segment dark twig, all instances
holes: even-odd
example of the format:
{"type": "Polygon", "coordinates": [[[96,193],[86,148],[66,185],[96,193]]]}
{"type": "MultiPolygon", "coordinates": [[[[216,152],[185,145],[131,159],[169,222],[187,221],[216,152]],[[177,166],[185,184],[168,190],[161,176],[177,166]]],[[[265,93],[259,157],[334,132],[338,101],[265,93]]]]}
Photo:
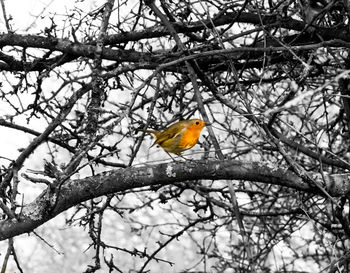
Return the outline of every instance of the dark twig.
{"type": "Polygon", "coordinates": [[[181,230],[173,235],[165,242],[161,244],[160,245],[158,249],[152,253],[148,259],[143,265],[139,271],[138,272],[140,273],[145,272],[144,270],[150,261],[152,261],[157,254],[165,247],[171,242],[175,239],[178,239],[184,232],[197,224],[201,222],[204,222],[211,219],[213,217],[211,216],[207,216],[209,217],[201,218],[200,218],[190,223],[185,227],[181,230]]]}
{"type": "Polygon", "coordinates": [[[1,1],[1,5],[4,19],[6,28],[8,33],[12,32],[11,27],[9,23],[10,19],[8,18],[5,6],[4,0],[1,0],[0,3],[1,1]]]}
{"type": "Polygon", "coordinates": [[[9,238],[8,242],[8,246],[7,251],[5,255],[1,270],[1,273],[6,273],[6,271],[9,259],[12,253],[14,248],[13,244],[14,242],[13,243],[13,238],[9,238]]]}

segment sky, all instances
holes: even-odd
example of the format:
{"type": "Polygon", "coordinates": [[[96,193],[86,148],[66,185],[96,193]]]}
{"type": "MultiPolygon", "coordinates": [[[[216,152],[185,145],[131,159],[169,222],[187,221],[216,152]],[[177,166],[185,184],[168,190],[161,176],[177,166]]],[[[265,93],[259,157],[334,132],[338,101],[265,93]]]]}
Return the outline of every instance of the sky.
{"type": "MultiPolygon", "coordinates": [[[[12,17],[12,21],[13,29],[16,33],[27,32],[29,27],[33,32],[42,30],[45,23],[50,27],[50,21],[48,17],[41,18],[40,15],[45,14],[45,15],[52,14],[65,14],[68,10],[74,6],[76,1],[68,0],[6,0],[5,4],[7,15],[12,17]]],[[[90,10],[92,10],[99,6],[102,1],[90,0],[86,0],[79,4],[85,8],[88,6],[90,10]]],[[[0,24],[0,32],[5,32],[4,19],[1,13],[0,24]]]]}

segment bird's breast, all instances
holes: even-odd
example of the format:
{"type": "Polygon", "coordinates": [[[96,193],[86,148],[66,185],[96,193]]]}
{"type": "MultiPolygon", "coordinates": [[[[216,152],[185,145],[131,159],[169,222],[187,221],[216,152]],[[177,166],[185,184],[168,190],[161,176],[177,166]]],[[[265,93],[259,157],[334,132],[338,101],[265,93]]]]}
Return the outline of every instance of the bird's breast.
{"type": "Polygon", "coordinates": [[[194,146],[197,142],[199,137],[199,133],[195,132],[196,131],[191,131],[187,130],[182,136],[179,143],[179,147],[183,149],[188,149],[194,146]]]}

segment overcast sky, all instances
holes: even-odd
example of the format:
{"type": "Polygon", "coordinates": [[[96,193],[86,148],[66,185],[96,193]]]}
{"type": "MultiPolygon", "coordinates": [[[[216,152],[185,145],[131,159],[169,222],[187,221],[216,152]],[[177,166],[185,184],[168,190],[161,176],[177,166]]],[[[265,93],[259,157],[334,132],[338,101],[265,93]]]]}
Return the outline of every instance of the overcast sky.
{"type": "MultiPolygon", "coordinates": [[[[27,32],[29,27],[31,28],[31,32],[35,30],[40,31],[46,26],[50,26],[50,19],[47,17],[41,18],[37,18],[37,16],[42,14],[46,15],[53,14],[64,14],[68,12],[73,6],[78,6],[74,3],[79,1],[67,0],[5,0],[6,11],[8,16],[12,16],[13,19],[11,23],[13,30],[17,33],[23,32],[27,32]]],[[[101,5],[102,1],[92,0],[86,0],[78,5],[92,10],[101,5]]],[[[1,13],[0,23],[1,22],[0,29],[1,33],[6,31],[2,14],[1,13]]]]}

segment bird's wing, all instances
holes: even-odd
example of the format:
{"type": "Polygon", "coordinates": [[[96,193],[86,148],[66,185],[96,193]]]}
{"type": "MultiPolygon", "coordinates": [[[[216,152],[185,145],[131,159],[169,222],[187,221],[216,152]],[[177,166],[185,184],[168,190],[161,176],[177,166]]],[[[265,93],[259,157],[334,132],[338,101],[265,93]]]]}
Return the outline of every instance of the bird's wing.
{"type": "Polygon", "coordinates": [[[177,124],[177,126],[171,126],[162,132],[160,134],[154,144],[157,144],[161,145],[164,141],[175,138],[181,134],[186,130],[186,125],[184,124],[180,124],[182,125],[177,124]]]}

